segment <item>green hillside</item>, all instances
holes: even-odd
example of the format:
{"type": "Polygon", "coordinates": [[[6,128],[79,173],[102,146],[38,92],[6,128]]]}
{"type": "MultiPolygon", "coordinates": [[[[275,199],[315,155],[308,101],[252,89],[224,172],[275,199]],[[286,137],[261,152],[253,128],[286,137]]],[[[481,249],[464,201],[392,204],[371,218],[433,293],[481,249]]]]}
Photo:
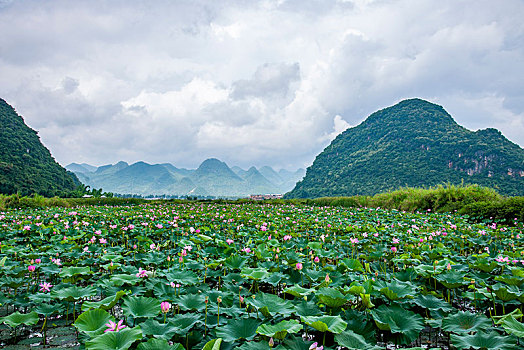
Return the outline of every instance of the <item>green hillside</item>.
{"type": "Polygon", "coordinates": [[[46,147],[42,145],[36,131],[28,127],[24,122],[23,118],[17,114],[13,108],[2,99],[0,100],[0,193],[7,194],[19,193],[23,195],[38,194],[46,196],[64,195],[73,190],[80,184],[75,175],[67,171],[55,161],[46,147]]]}
{"type": "Polygon", "coordinates": [[[524,150],[508,140],[497,130],[489,129],[473,132],[457,124],[453,119],[442,107],[420,99],[409,99],[374,113],[358,126],[348,129],[339,135],[323,152],[319,154],[305,176],[286,197],[310,198],[328,196],[372,195],[406,186],[415,187],[428,187],[444,183],[459,184],[477,184],[495,188],[503,195],[524,195],[524,150]]]}

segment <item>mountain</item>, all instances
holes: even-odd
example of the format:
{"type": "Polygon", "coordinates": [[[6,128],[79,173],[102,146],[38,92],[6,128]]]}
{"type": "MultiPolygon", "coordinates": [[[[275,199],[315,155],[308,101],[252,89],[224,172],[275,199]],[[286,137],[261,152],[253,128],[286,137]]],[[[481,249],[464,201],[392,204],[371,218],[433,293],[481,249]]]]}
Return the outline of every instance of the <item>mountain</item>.
{"type": "Polygon", "coordinates": [[[278,181],[269,181],[257,168],[253,167],[246,171],[236,166],[230,168],[226,163],[214,158],[205,160],[196,170],[178,168],[171,164],[167,163],[153,165],[143,162],[138,162],[130,165],[124,161],[113,165],[109,164],[97,168],[93,171],[87,171],[92,169],[82,164],[73,163],[68,165],[70,169],[74,170],[81,181],[92,188],[102,188],[106,191],[123,194],[158,195],[164,194],[169,195],[188,196],[244,197],[253,194],[270,194],[283,193],[290,190],[299,179],[293,171],[283,178],[270,167],[264,170],[277,174],[278,181]],[[290,185],[289,183],[293,178],[297,179],[290,185]]]}
{"type": "Polygon", "coordinates": [[[316,158],[304,177],[286,197],[291,198],[307,198],[325,196],[371,195],[382,192],[393,190],[403,186],[426,187],[446,183],[459,184],[463,182],[467,184],[477,184],[497,188],[500,193],[507,195],[524,195],[524,149],[506,139],[497,129],[489,129],[473,132],[459,125],[441,106],[419,99],[410,99],[371,114],[366,120],[359,125],[348,129],[336,137],[316,158]]]}
{"type": "Polygon", "coordinates": [[[41,142],[36,131],[28,127],[21,116],[4,100],[0,98],[0,193],[7,194],[18,193],[22,195],[29,195],[35,193],[49,197],[66,194],[74,190],[80,183],[75,175],[65,169],[56,162],[49,151],[41,142]]]}
{"type": "Polygon", "coordinates": [[[85,173],[93,172],[97,170],[97,167],[84,163],[80,164],[76,163],[71,163],[65,167],[68,170],[72,172],[76,172],[85,173]]]}

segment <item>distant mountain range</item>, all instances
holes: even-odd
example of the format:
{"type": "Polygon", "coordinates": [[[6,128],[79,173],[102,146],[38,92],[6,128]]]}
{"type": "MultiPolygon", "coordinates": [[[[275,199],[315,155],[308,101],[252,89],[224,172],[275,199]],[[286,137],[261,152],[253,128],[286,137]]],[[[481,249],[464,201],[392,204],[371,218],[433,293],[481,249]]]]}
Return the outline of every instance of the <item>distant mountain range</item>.
{"type": "Polygon", "coordinates": [[[410,99],[371,114],[366,120],[359,125],[346,130],[335,138],[316,158],[313,163],[307,170],[307,174],[286,197],[290,198],[299,197],[370,195],[397,189],[404,186],[417,187],[425,187],[448,183],[455,184],[477,184],[495,188],[503,195],[524,195],[524,150],[504,137],[498,130],[491,128],[474,132],[459,125],[441,106],[419,99],[410,99]]]}
{"type": "Polygon", "coordinates": [[[69,172],[57,163],[47,148],[42,144],[36,131],[27,126],[21,116],[4,100],[0,98],[0,194],[13,194],[28,195],[37,194],[50,197],[55,196],[67,196],[81,184],[73,173],[69,172]]]}
{"type": "Polygon", "coordinates": [[[81,182],[94,188],[101,188],[105,191],[121,194],[156,195],[191,196],[236,197],[243,197],[255,194],[282,194],[291,190],[295,185],[305,174],[305,169],[299,169],[293,172],[285,170],[276,171],[267,165],[259,169],[252,167],[246,170],[236,166],[231,168],[225,163],[217,159],[212,158],[206,160],[195,170],[180,168],[168,163],[160,164],[150,164],[143,162],[138,162],[131,165],[122,161],[115,164],[97,167],[87,164],[70,163],[65,168],[75,173],[81,182]]]}

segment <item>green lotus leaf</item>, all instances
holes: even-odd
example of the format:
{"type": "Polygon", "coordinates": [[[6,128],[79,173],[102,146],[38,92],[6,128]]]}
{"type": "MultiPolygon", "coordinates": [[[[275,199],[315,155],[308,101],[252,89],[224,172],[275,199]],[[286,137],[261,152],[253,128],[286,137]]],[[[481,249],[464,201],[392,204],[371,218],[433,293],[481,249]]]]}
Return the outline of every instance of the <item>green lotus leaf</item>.
{"type": "Polygon", "coordinates": [[[474,335],[463,335],[451,334],[451,343],[457,348],[461,350],[464,349],[471,349],[496,350],[509,350],[516,349],[516,344],[514,340],[509,337],[501,336],[496,332],[486,333],[482,332],[478,332],[474,335]]]}
{"type": "Polygon", "coordinates": [[[491,317],[496,325],[500,325],[504,323],[505,319],[509,317],[517,318],[521,318],[523,315],[523,314],[519,308],[516,309],[510,313],[504,315],[498,316],[493,316],[491,317]]]}
{"type": "Polygon", "coordinates": [[[472,313],[468,311],[460,311],[452,315],[445,317],[442,321],[442,329],[446,331],[462,334],[467,333],[478,331],[483,331],[491,327],[491,321],[487,317],[482,314],[478,314],[472,313]]]}
{"type": "Polygon", "coordinates": [[[350,350],[369,350],[380,349],[380,348],[371,344],[367,343],[366,339],[361,335],[354,332],[350,330],[347,330],[335,335],[335,340],[337,344],[346,348],[350,350]]]}
{"type": "Polygon", "coordinates": [[[7,316],[0,318],[0,323],[4,323],[13,328],[18,326],[22,324],[27,325],[32,325],[36,324],[39,320],[38,314],[34,311],[31,312],[27,314],[22,314],[17,311],[7,316]]]}
{"type": "Polygon", "coordinates": [[[268,350],[272,349],[269,346],[268,341],[262,341],[258,342],[252,341],[248,341],[250,342],[245,342],[240,346],[235,348],[235,350],[268,350]]]}
{"type": "Polygon", "coordinates": [[[86,275],[93,274],[89,267],[85,266],[83,267],[71,266],[67,266],[69,267],[65,267],[60,271],[59,275],[61,278],[70,277],[77,275],[86,275]]]}
{"type": "Polygon", "coordinates": [[[129,349],[134,342],[138,340],[142,339],[142,332],[138,326],[133,328],[125,328],[118,331],[110,331],[96,337],[86,342],[86,350],[124,350],[129,349]]]}
{"type": "Polygon", "coordinates": [[[282,280],[285,276],[284,274],[277,272],[270,272],[269,275],[261,279],[261,281],[271,284],[273,286],[277,286],[282,280]]]}
{"type": "Polygon", "coordinates": [[[418,265],[414,266],[414,269],[417,274],[422,277],[427,278],[435,275],[440,273],[445,270],[445,266],[439,265],[426,265],[420,264],[422,265],[418,265]]]}
{"type": "MultiPolygon", "coordinates": [[[[199,315],[195,313],[189,313],[185,314],[178,314],[170,318],[170,325],[175,326],[175,333],[178,335],[184,335],[189,332],[192,327],[198,322],[200,321],[199,315]]],[[[208,320],[209,323],[209,317],[208,320]]]]}
{"type": "Polygon", "coordinates": [[[329,307],[336,308],[341,306],[347,303],[348,299],[339,291],[333,288],[322,288],[315,292],[315,296],[318,298],[319,302],[329,307]]]}
{"type": "Polygon", "coordinates": [[[511,316],[507,318],[506,318],[502,324],[503,328],[505,329],[507,333],[512,334],[520,338],[524,338],[524,324],[515,319],[515,318],[511,316]]]}
{"type": "Polygon", "coordinates": [[[341,260],[341,265],[350,270],[351,271],[364,272],[364,268],[362,264],[359,260],[355,259],[346,259],[348,258],[341,260]]]}
{"type": "Polygon", "coordinates": [[[47,316],[47,317],[53,315],[53,314],[62,312],[65,308],[61,305],[51,304],[42,303],[38,305],[37,305],[34,310],[35,311],[40,315],[47,316]]]}
{"type": "Polygon", "coordinates": [[[82,311],[85,311],[91,309],[96,309],[100,308],[104,310],[109,310],[113,308],[123,296],[130,293],[130,291],[126,290],[124,291],[119,291],[113,296],[107,297],[102,300],[96,302],[92,301],[85,301],[82,305],[82,311]]]}
{"type": "Polygon", "coordinates": [[[318,316],[322,314],[322,312],[317,305],[317,304],[311,301],[302,300],[299,304],[295,306],[295,311],[297,315],[302,316],[318,316]]]}
{"type": "Polygon", "coordinates": [[[160,301],[154,298],[144,297],[128,297],[124,299],[122,307],[125,315],[130,315],[134,318],[147,317],[154,317],[158,315],[161,311],[160,305],[160,301]]]}
{"type": "Polygon", "coordinates": [[[370,312],[380,330],[388,330],[394,333],[400,333],[402,337],[401,341],[403,344],[411,342],[418,337],[420,332],[424,327],[424,322],[421,316],[411,311],[403,309],[403,308],[397,305],[390,306],[382,305],[370,312]]]}
{"type": "Polygon", "coordinates": [[[452,289],[460,287],[469,282],[465,280],[465,274],[459,271],[453,270],[441,274],[435,277],[441,283],[447,288],[452,289]]]}
{"type": "Polygon", "coordinates": [[[498,266],[497,262],[493,261],[489,261],[488,259],[484,258],[479,258],[473,265],[474,268],[482,271],[490,273],[491,272],[498,267],[498,266]]]}
{"type": "Polygon", "coordinates": [[[524,281],[524,280],[522,277],[518,277],[503,275],[505,276],[496,276],[495,279],[496,281],[500,281],[505,283],[509,285],[516,286],[520,286],[524,281]]]}
{"type": "Polygon", "coordinates": [[[348,325],[346,330],[350,330],[364,337],[367,343],[375,343],[375,331],[376,327],[374,322],[367,316],[362,312],[357,311],[352,309],[347,309],[342,317],[346,321],[348,325]]]}
{"type": "Polygon", "coordinates": [[[130,286],[138,284],[141,280],[141,278],[133,274],[115,274],[117,275],[112,275],[109,281],[114,286],[120,287],[125,284],[132,285],[130,286]]]}
{"type": "Polygon", "coordinates": [[[176,334],[178,329],[171,323],[160,323],[157,321],[152,319],[148,319],[147,321],[140,323],[140,325],[143,335],[146,336],[150,335],[161,339],[169,340],[176,334]]]}
{"type": "Polygon", "coordinates": [[[223,339],[219,338],[218,339],[214,339],[207,342],[203,348],[202,350],[219,350],[223,339]]]}
{"type": "Polygon", "coordinates": [[[432,295],[425,295],[419,294],[413,301],[416,305],[420,306],[429,310],[441,310],[445,312],[449,312],[453,310],[453,307],[448,303],[432,295]]]}
{"type": "Polygon", "coordinates": [[[205,299],[203,295],[197,294],[187,294],[179,297],[176,301],[176,302],[180,307],[182,310],[187,311],[195,310],[199,311],[203,311],[205,308],[205,299]]]}
{"type": "Polygon", "coordinates": [[[285,338],[288,333],[296,333],[302,330],[303,326],[296,320],[284,320],[274,325],[264,324],[260,326],[256,329],[256,333],[260,334],[277,339],[282,340],[285,338]]]}
{"type": "Polygon", "coordinates": [[[73,325],[80,331],[86,333],[92,338],[98,335],[103,333],[108,328],[106,325],[110,320],[114,322],[114,318],[107,311],[100,309],[94,309],[82,313],[78,317],[73,325]]]}
{"type": "Polygon", "coordinates": [[[518,287],[514,286],[505,286],[499,283],[498,283],[492,286],[493,293],[498,297],[498,298],[504,302],[507,302],[519,298],[517,297],[521,294],[518,287]]]}
{"type": "Polygon", "coordinates": [[[390,282],[385,282],[377,283],[377,288],[379,288],[380,292],[385,295],[388,299],[393,300],[408,298],[412,298],[416,293],[416,289],[411,282],[402,282],[394,279],[390,282]]]}
{"type": "Polygon", "coordinates": [[[173,345],[169,345],[168,341],[164,339],[158,339],[152,338],[147,341],[148,342],[143,343],[140,343],[137,348],[137,350],[184,350],[184,348],[181,344],[177,343],[173,345]]]}
{"type": "Polygon", "coordinates": [[[347,323],[339,316],[302,316],[301,320],[308,325],[321,332],[325,332],[328,331],[336,334],[340,333],[346,329],[347,323]]]}
{"type": "Polygon", "coordinates": [[[74,285],[74,286],[52,291],[51,294],[54,298],[60,299],[72,302],[85,298],[93,296],[97,294],[95,287],[91,286],[85,287],[81,287],[74,285]]]}
{"type": "Polygon", "coordinates": [[[231,342],[240,339],[252,340],[256,334],[257,327],[261,324],[257,320],[250,318],[245,319],[229,320],[226,325],[220,327],[216,329],[216,336],[223,339],[226,342],[231,342]]]}
{"type": "Polygon", "coordinates": [[[302,298],[314,292],[314,289],[307,289],[302,287],[298,285],[294,285],[294,286],[286,288],[284,291],[286,293],[293,295],[293,296],[302,298]]]}
{"type": "Polygon", "coordinates": [[[273,294],[263,293],[258,293],[255,298],[246,298],[246,302],[251,305],[257,308],[263,315],[267,317],[271,317],[277,314],[280,314],[284,316],[288,316],[294,311],[294,307],[292,303],[277,296],[273,294]]]}
{"type": "Polygon", "coordinates": [[[172,269],[167,272],[165,276],[168,281],[170,282],[174,282],[178,283],[183,286],[188,286],[195,285],[200,283],[200,281],[198,277],[194,272],[187,270],[172,270],[172,269]]]}
{"type": "Polygon", "coordinates": [[[231,256],[226,259],[225,258],[224,265],[232,269],[242,269],[242,267],[246,264],[247,260],[247,259],[237,255],[231,255],[231,256]]]}
{"type": "Polygon", "coordinates": [[[263,268],[243,268],[241,272],[242,277],[255,280],[260,280],[267,277],[268,273],[267,269],[263,268]]]}

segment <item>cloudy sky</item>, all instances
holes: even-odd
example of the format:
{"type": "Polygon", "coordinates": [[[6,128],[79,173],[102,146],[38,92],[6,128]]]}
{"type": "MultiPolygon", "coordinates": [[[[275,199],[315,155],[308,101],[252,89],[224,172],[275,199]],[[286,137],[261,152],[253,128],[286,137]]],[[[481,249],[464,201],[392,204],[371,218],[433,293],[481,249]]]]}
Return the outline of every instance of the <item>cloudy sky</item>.
{"type": "Polygon", "coordinates": [[[101,165],[120,161],[171,162],[177,166],[195,168],[206,158],[217,157],[232,166],[268,165],[291,169],[310,165],[316,155],[340,132],[363,121],[369,114],[406,98],[420,97],[442,105],[459,123],[472,130],[495,127],[514,143],[524,146],[524,4],[521,0],[336,0],[138,1],[0,0],[0,96],[16,108],[28,125],[37,130],[43,142],[61,164],[80,162],[101,165]]]}

